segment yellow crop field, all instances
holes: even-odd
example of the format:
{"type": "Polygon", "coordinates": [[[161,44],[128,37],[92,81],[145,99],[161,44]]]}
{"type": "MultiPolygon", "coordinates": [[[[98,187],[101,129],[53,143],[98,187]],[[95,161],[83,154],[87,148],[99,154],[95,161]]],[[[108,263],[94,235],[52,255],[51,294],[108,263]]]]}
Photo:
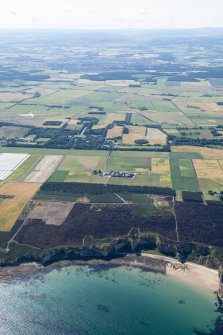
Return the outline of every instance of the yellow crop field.
{"type": "Polygon", "coordinates": [[[133,80],[109,80],[105,81],[108,82],[106,83],[112,86],[124,87],[128,87],[130,84],[134,84],[136,82],[133,80]]]}
{"type": "Polygon", "coordinates": [[[201,109],[204,110],[211,112],[219,112],[223,110],[222,106],[220,106],[216,103],[214,102],[211,102],[207,103],[193,103],[192,105],[201,109]]]}
{"type": "Polygon", "coordinates": [[[179,126],[183,127],[182,126],[186,127],[194,125],[192,121],[185,115],[181,112],[144,112],[140,114],[142,114],[153,121],[153,122],[164,125],[169,125],[173,127],[179,126]]]}
{"type": "Polygon", "coordinates": [[[28,202],[34,195],[40,187],[42,185],[39,183],[4,183],[0,188],[0,197],[3,198],[3,196],[10,196],[11,198],[2,199],[4,200],[0,204],[0,231],[10,231],[24,208],[28,202]]]}
{"type": "Polygon", "coordinates": [[[223,160],[219,160],[219,163],[223,171],[223,160]]]}
{"type": "Polygon", "coordinates": [[[171,187],[172,185],[171,181],[171,177],[169,161],[168,159],[158,158],[152,158],[152,174],[156,174],[160,176],[160,186],[163,187],[171,187]]]}
{"type": "Polygon", "coordinates": [[[109,129],[108,130],[106,138],[121,138],[123,133],[123,127],[121,126],[114,126],[113,128],[109,129]]]}
{"type": "Polygon", "coordinates": [[[150,145],[166,145],[167,137],[167,135],[163,133],[163,132],[158,129],[154,128],[148,128],[147,131],[146,138],[149,142],[150,145]]]}
{"type": "Polygon", "coordinates": [[[70,119],[69,121],[68,119],[68,124],[71,125],[77,125],[79,121],[76,119],[70,119]]]}
{"type": "Polygon", "coordinates": [[[92,130],[96,130],[105,129],[107,128],[108,124],[98,124],[93,126],[92,125],[92,130]]]}
{"type": "Polygon", "coordinates": [[[173,152],[186,152],[199,153],[205,159],[223,159],[223,150],[216,149],[212,148],[201,147],[193,146],[172,146],[171,148],[173,152]]]}
{"type": "Polygon", "coordinates": [[[89,171],[97,168],[101,158],[100,156],[65,156],[65,157],[59,166],[58,170],[67,171],[73,171],[77,172],[84,171],[89,171]]]}
{"type": "Polygon", "coordinates": [[[180,133],[177,129],[173,128],[167,129],[169,128],[165,129],[165,132],[170,135],[177,135],[178,134],[179,136],[180,133]]]}
{"type": "Polygon", "coordinates": [[[27,93],[29,92],[24,93],[20,92],[0,92],[0,101],[3,102],[14,102],[21,101],[21,100],[30,98],[34,95],[31,93],[27,93]]]}
{"type": "Polygon", "coordinates": [[[201,179],[210,179],[215,181],[218,183],[223,185],[223,171],[218,161],[219,160],[204,160],[194,159],[193,162],[196,172],[198,178],[201,179]]]}
{"type": "Polygon", "coordinates": [[[99,156],[76,156],[77,162],[78,160],[80,164],[82,164],[85,169],[96,169],[100,160],[101,157],[99,156]]]}
{"type": "Polygon", "coordinates": [[[145,139],[146,133],[146,127],[142,126],[130,126],[128,127],[129,131],[129,134],[124,134],[122,140],[123,138],[123,144],[128,145],[134,145],[136,140],[145,139]]]}
{"type": "Polygon", "coordinates": [[[79,130],[82,126],[80,125],[80,121],[76,119],[62,119],[63,124],[61,125],[64,125],[64,121],[68,123],[67,128],[67,129],[72,130],[79,128],[79,130]]]}
{"type": "Polygon", "coordinates": [[[126,114],[124,113],[109,113],[105,118],[104,123],[109,124],[113,123],[115,121],[125,121],[126,114]]]}

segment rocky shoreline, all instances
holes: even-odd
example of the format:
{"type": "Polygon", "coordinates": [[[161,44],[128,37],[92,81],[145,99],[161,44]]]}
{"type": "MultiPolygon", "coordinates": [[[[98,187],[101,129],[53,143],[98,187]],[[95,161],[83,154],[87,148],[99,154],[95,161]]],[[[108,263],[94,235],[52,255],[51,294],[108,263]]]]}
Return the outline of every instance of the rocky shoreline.
{"type": "MultiPolygon", "coordinates": [[[[192,264],[194,263],[182,263],[176,259],[170,257],[154,254],[141,253],[137,254],[132,253],[128,254],[115,254],[114,257],[106,257],[106,255],[96,258],[86,257],[75,259],[64,259],[54,260],[53,262],[49,262],[49,258],[46,263],[44,263],[33,260],[25,262],[24,261],[18,264],[11,264],[0,267],[0,281],[7,281],[20,279],[37,272],[45,272],[69,266],[88,266],[96,268],[105,268],[125,266],[137,267],[144,271],[148,271],[160,273],[164,275],[172,275],[181,279],[190,271],[187,264],[192,264]],[[175,274],[180,270],[180,276],[175,274]]],[[[223,269],[219,273],[219,289],[216,288],[216,284],[213,284],[213,292],[217,293],[219,306],[223,311],[223,269]]],[[[191,278],[190,283],[195,284],[195,281],[199,278],[191,278]]],[[[194,264],[194,266],[202,268],[201,266],[194,264]]],[[[199,282],[201,287],[202,276],[199,282]]],[[[206,271],[208,271],[208,268],[203,267],[206,271]]],[[[207,272],[203,275],[207,277],[207,272]]],[[[215,272],[214,270],[209,270],[215,272]]]]}
{"type": "Polygon", "coordinates": [[[109,259],[102,259],[72,260],[60,260],[56,262],[50,264],[44,265],[36,262],[26,263],[22,263],[18,265],[12,266],[8,266],[0,267],[0,281],[5,281],[24,278],[27,276],[36,272],[45,272],[65,267],[72,266],[83,266],[107,268],[113,267],[128,266],[136,267],[140,268],[145,271],[150,271],[160,273],[166,276],[166,268],[167,262],[163,260],[159,259],[154,259],[147,257],[130,254],[131,255],[121,256],[119,258],[109,259]]]}

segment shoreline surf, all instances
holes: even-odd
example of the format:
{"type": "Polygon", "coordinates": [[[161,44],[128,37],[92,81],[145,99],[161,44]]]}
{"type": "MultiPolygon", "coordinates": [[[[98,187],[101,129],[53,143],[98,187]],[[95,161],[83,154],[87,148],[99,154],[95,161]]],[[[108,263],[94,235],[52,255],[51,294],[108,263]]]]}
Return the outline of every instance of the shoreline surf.
{"type": "Polygon", "coordinates": [[[139,256],[129,254],[124,257],[107,260],[94,259],[90,260],[73,260],[61,261],[45,266],[38,263],[24,263],[16,266],[2,267],[0,269],[0,281],[7,281],[13,279],[18,279],[36,272],[37,271],[50,271],[53,269],[60,267],[60,268],[74,265],[99,266],[128,266],[137,267],[147,271],[163,273],[161,274],[173,277],[204,290],[215,293],[219,290],[220,281],[218,271],[206,267],[195,263],[189,262],[183,263],[173,258],[165,256],[147,253],[143,253],[139,256]]]}

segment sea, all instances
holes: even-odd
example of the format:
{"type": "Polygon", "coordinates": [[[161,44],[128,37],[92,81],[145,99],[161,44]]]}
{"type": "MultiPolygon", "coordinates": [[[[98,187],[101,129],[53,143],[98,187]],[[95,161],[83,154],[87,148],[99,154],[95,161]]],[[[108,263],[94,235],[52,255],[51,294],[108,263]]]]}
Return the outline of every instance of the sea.
{"type": "Polygon", "coordinates": [[[216,319],[219,315],[217,311],[216,298],[214,294],[174,278],[132,267],[109,267],[100,265],[91,267],[85,266],[56,267],[48,271],[40,271],[19,279],[0,282],[0,335],[7,335],[148,335],[177,335],[210,334],[214,327],[216,319]]]}

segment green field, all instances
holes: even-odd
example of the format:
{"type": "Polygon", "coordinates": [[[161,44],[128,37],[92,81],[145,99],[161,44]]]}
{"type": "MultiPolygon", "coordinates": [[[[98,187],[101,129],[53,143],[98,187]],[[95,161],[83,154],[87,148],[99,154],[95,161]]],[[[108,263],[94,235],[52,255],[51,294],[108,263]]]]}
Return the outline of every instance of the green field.
{"type": "Polygon", "coordinates": [[[110,151],[94,150],[84,150],[66,149],[68,150],[62,149],[51,149],[37,148],[33,148],[13,147],[1,147],[0,145],[0,153],[6,152],[11,153],[22,153],[42,155],[77,155],[96,156],[108,156],[109,152],[110,151]]]}
{"type": "Polygon", "coordinates": [[[179,190],[198,191],[199,187],[195,171],[191,160],[174,159],[170,159],[170,164],[171,174],[172,184],[174,189],[179,190]]]}
{"type": "Polygon", "coordinates": [[[122,157],[118,157],[114,155],[112,155],[109,160],[108,164],[106,168],[109,171],[114,171],[119,170],[117,171],[124,170],[122,171],[142,172],[148,172],[149,164],[149,157],[143,157],[137,158],[139,157],[134,157],[134,155],[131,156],[133,157],[126,157],[123,159],[122,157]]]}
{"type": "Polygon", "coordinates": [[[67,90],[69,89],[62,89],[54,92],[50,94],[41,96],[40,98],[30,99],[28,101],[29,104],[33,104],[40,105],[38,104],[53,105],[60,105],[69,104],[73,102],[75,100],[83,96],[86,96],[91,93],[91,92],[86,89],[87,90],[77,90],[73,89],[67,90]]]}
{"type": "Polygon", "coordinates": [[[170,152],[170,158],[174,160],[175,159],[190,159],[188,160],[195,159],[201,159],[203,158],[201,154],[198,152],[170,152]]]}
{"type": "Polygon", "coordinates": [[[143,126],[156,124],[153,121],[143,115],[140,114],[140,112],[138,113],[133,113],[131,117],[131,121],[133,124],[134,125],[141,125],[143,126]]]}
{"type": "Polygon", "coordinates": [[[66,156],[53,174],[50,179],[51,182],[85,182],[85,180],[89,182],[96,182],[98,181],[102,183],[106,181],[106,178],[94,176],[93,173],[94,170],[104,170],[106,165],[107,157],[105,156],[94,156],[88,155],[90,156],[84,155],[83,156],[77,155],[73,156],[69,155],[70,156],[66,156]]]}
{"type": "Polygon", "coordinates": [[[23,164],[10,175],[7,179],[7,181],[24,181],[25,177],[31,172],[32,172],[35,167],[40,160],[43,156],[41,155],[32,155],[28,157],[23,164]]]}
{"type": "Polygon", "coordinates": [[[119,193],[119,196],[123,198],[126,201],[132,202],[132,203],[136,204],[153,205],[154,202],[153,199],[152,199],[147,196],[143,194],[133,193],[119,193]]]}
{"type": "Polygon", "coordinates": [[[128,151],[113,151],[112,153],[112,157],[117,157],[125,159],[126,158],[130,157],[135,157],[139,159],[139,160],[142,158],[167,158],[169,157],[169,153],[165,152],[158,152],[154,151],[150,152],[146,152],[128,151]]]}

